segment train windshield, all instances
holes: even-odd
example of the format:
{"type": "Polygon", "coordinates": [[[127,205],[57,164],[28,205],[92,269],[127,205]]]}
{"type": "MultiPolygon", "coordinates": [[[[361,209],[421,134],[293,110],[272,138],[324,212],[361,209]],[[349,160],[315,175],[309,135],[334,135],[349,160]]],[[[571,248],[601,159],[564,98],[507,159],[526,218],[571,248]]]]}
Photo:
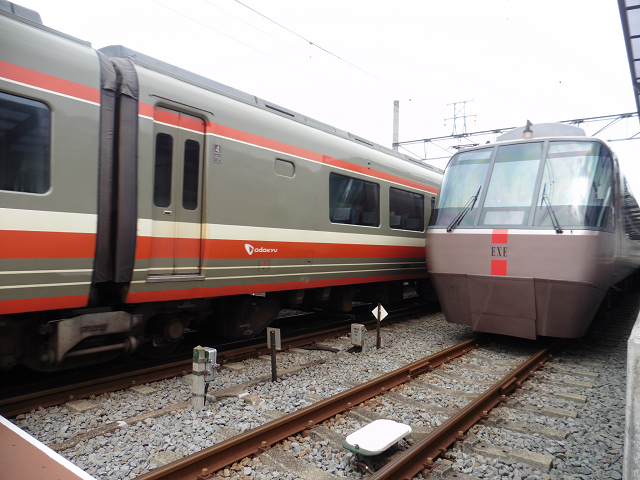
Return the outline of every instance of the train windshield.
{"type": "Polygon", "coordinates": [[[552,221],[551,209],[561,227],[580,226],[613,228],[613,165],[610,152],[601,144],[590,142],[550,142],[541,180],[541,186],[535,211],[534,226],[551,225],[552,221]],[[548,207],[545,206],[545,194],[548,200],[548,207]]]}
{"type": "Polygon", "coordinates": [[[591,227],[608,229],[613,228],[613,192],[614,178],[612,155],[602,143],[590,141],[540,141],[523,143],[500,145],[468,152],[462,152],[453,157],[445,172],[440,199],[431,225],[451,229],[461,227],[508,227],[527,226],[555,228],[558,232],[567,227],[591,227]]]}
{"type": "Polygon", "coordinates": [[[441,190],[441,194],[433,219],[435,219],[434,225],[448,226],[464,211],[467,206],[471,207],[457,225],[464,226],[473,225],[477,208],[473,208],[471,204],[473,197],[478,195],[484,185],[493,148],[484,149],[461,153],[453,157],[446,169],[441,190]]]}
{"type": "Polygon", "coordinates": [[[543,142],[499,146],[497,156],[493,169],[481,215],[480,224],[485,225],[525,225],[527,219],[535,187],[541,157],[543,142]]]}

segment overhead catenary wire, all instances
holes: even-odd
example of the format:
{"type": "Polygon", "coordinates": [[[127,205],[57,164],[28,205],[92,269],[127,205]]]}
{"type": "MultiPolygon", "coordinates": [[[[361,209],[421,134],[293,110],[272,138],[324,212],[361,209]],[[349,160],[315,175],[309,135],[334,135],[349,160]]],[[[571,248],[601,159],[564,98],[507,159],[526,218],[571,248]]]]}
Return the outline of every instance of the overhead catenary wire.
{"type": "MultiPolygon", "coordinates": [[[[188,15],[165,4],[157,0],[153,0],[153,2],[179,15],[221,35],[227,38],[244,46],[275,60],[282,60],[275,57],[266,52],[265,52],[242,41],[217,29],[206,23],[191,17],[188,15]]],[[[293,68],[297,68],[295,66],[291,65],[285,62],[293,68]]]]}
{"type": "MultiPolygon", "coordinates": [[[[390,83],[382,78],[360,67],[356,64],[330,51],[314,42],[305,36],[298,33],[239,0],[234,0],[236,3],[293,35],[311,46],[316,48],[339,61],[351,67],[397,91],[401,91],[408,96],[410,102],[412,97],[417,97],[403,88],[390,83]]],[[[309,73],[297,63],[288,61],[280,56],[276,56],[263,49],[258,48],[247,42],[241,40],[213,26],[207,22],[199,18],[195,18],[182,11],[164,3],[159,0],[151,0],[156,4],[228,39],[267,57],[280,62],[306,75],[309,73]]],[[[202,0],[208,5],[219,10],[240,22],[256,30],[262,34],[294,50],[301,51],[290,43],[285,40],[280,39],[237,15],[231,13],[223,8],[218,6],[211,0],[202,0]]],[[[412,153],[415,157],[420,158],[420,155],[412,153]]]]}
{"type": "Polygon", "coordinates": [[[204,0],[207,4],[219,10],[241,22],[256,30],[274,40],[290,48],[295,48],[282,40],[270,34],[238,16],[231,13],[209,0],[204,0]]]}
{"type": "MultiPolygon", "coordinates": [[[[428,143],[448,153],[448,149],[456,149],[477,146],[484,142],[484,140],[467,145],[451,145],[441,146],[438,142],[447,142],[458,141],[463,138],[470,141],[471,137],[478,137],[495,135],[506,132],[517,127],[509,127],[507,128],[493,129],[454,135],[450,135],[438,137],[426,138],[402,142],[398,142],[398,147],[410,151],[409,146],[413,146],[422,145],[424,149],[424,157],[420,159],[425,163],[434,162],[450,158],[455,153],[451,153],[446,157],[428,157],[426,150],[426,144],[428,143]]],[[[601,133],[624,119],[638,117],[638,113],[634,112],[577,119],[559,121],[555,123],[569,124],[585,126],[599,122],[610,121],[605,127],[601,128],[594,133],[587,135],[593,137],[601,133]]],[[[605,141],[609,142],[618,142],[634,140],[640,140],[640,131],[631,136],[625,135],[615,138],[610,138],[605,141]]],[[[414,151],[412,151],[413,155],[420,156],[414,151]]],[[[486,141],[487,144],[492,142],[486,141]]]]}
{"type": "MultiPolygon", "coordinates": [[[[371,77],[393,89],[401,91],[410,97],[414,97],[411,93],[401,87],[394,85],[370,72],[347,60],[288,28],[249,6],[238,0],[234,0],[240,5],[248,9],[272,23],[285,30],[309,44],[311,46],[317,48],[329,55],[371,77]]],[[[151,0],[155,3],[159,5],[225,37],[233,41],[275,60],[281,61],[291,67],[299,71],[303,71],[297,66],[270,54],[219,30],[204,22],[194,18],[157,0],[151,0]]],[[[209,5],[219,9],[241,22],[255,29],[290,48],[296,48],[291,46],[253,25],[249,22],[238,17],[215,5],[208,0],[203,0],[209,5]]]]}
{"type": "Polygon", "coordinates": [[[285,30],[306,42],[313,47],[315,47],[333,57],[345,63],[367,75],[383,83],[392,88],[400,90],[408,94],[403,88],[394,85],[366,70],[330,51],[314,42],[283,25],[260,12],[249,6],[239,0],[234,0],[239,4],[272,23],[285,30]]]}

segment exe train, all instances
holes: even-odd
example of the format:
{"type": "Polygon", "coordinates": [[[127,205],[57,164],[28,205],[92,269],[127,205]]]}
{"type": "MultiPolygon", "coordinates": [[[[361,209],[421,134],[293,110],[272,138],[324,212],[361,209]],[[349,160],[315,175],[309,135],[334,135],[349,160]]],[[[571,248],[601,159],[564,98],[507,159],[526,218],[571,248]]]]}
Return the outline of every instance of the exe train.
{"type": "Polygon", "coordinates": [[[348,133],[195,74],[117,45],[96,51],[89,44],[43,26],[37,13],[7,2],[0,2],[0,309],[0,366],[7,368],[20,363],[34,369],[49,370],[102,361],[123,352],[162,353],[180,340],[188,326],[205,325],[228,337],[250,336],[264,330],[284,304],[348,312],[354,299],[384,302],[402,298],[404,283],[413,282],[421,291],[426,283],[425,228],[442,180],[442,171],[348,133]]]}
{"type": "Polygon", "coordinates": [[[528,121],[527,126],[510,131],[498,138],[496,143],[463,150],[452,157],[445,171],[441,193],[427,232],[427,260],[430,278],[437,292],[444,314],[449,322],[470,325],[474,330],[533,339],[540,336],[573,338],[584,335],[609,288],[635,272],[640,264],[640,211],[621,171],[616,157],[603,141],[586,137],[582,128],[558,124],[531,125],[528,121]]]}

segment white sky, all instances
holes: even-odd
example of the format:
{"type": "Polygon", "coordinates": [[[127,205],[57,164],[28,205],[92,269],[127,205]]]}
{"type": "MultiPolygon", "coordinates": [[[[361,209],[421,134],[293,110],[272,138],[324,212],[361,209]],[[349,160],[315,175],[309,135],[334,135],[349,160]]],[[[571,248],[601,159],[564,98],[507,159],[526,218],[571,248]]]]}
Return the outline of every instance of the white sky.
{"type": "MultiPolygon", "coordinates": [[[[228,85],[378,143],[391,147],[392,137],[393,100],[400,100],[400,142],[452,134],[452,102],[474,100],[466,106],[468,132],[523,125],[527,119],[537,123],[631,112],[636,111],[617,2],[609,0],[240,0],[245,4],[300,36],[292,34],[234,0],[116,0],[101,2],[88,0],[15,0],[19,4],[38,11],[46,25],[92,43],[95,48],[118,43],[228,85]]],[[[640,195],[640,140],[613,143],[636,195],[640,195]]],[[[600,136],[605,139],[628,137],[640,131],[638,118],[632,118],[600,136]]],[[[429,158],[452,154],[431,145],[427,150],[429,158]]],[[[586,125],[588,135],[604,125],[586,125]]],[[[412,150],[424,157],[423,145],[412,150]]],[[[443,168],[446,159],[435,164],[443,168]]]]}

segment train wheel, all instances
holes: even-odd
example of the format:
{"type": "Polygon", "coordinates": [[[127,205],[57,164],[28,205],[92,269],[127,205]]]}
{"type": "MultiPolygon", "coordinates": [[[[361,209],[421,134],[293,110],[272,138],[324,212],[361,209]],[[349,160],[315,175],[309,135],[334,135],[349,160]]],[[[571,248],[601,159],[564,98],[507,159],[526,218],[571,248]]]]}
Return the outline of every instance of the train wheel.
{"type": "Polygon", "coordinates": [[[357,292],[357,287],[353,285],[348,285],[346,286],[332,287],[327,304],[322,306],[330,311],[347,313],[352,310],[354,296],[357,292]]]}
{"type": "Polygon", "coordinates": [[[145,330],[145,342],[139,347],[137,351],[140,356],[147,358],[160,358],[172,352],[177,346],[183,337],[188,321],[180,316],[167,316],[160,315],[150,319],[145,330]]]}
{"type": "Polygon", "coordinates": [[[249,295],[239,295],[231,297],[224,297],[222,305],[222,316],[217,326],[217,330],[224,336],[228,338],[248,338],[264,331],[269,324],[276,318],[280,308],[280,298],[276,295],[257,296],[249,295]]]}

